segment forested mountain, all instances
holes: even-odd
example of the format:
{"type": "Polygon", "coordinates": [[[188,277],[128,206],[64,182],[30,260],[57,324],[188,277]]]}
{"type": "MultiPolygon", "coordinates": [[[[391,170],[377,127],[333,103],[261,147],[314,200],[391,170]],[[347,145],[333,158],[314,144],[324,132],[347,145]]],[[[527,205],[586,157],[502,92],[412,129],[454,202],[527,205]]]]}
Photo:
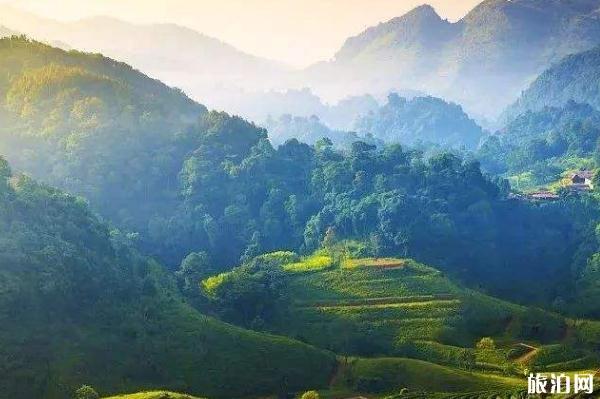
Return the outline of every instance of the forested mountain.
{"type": "Polygon", "coordinates": [[[83,51],[98,52],[115,59],[125,62],[169,84],[183,89],[195,98],[219,107],[227,106],[240,95],[240,89],[249,90],[260,90],[271,87],[271,82],[278,80],[288,70],[283,65],[247,54],[225,43],[187,28],[172,24],[137,25],[107,17],[96,17],[70,22],[61,22],[39,17],[7,5],[0,5],[0,24],[28,35],[38,40],[54,43],[58,41],[83,51]]]}
{"type": "Polygon", "coordinates": [[[0,344],[2,397],[57,399],[72,397],[74,390],[84,384],[92,384],[103,394],[163,387],[216,397],[236,397],[244,395],[303,389],[326,385],[335,360],[332,355],[288,339],[254,333],[230,326],[202,315],[183,303],[174,283],[161,266],[138,255],[128,237],[115,230],[111,231],[92,214],[83,200],[37,183],[28,177],[12,175],[7,163],[0,157],[0,317],[3,327],[0,333],[0,344]]]}
{"type": "Polygon", "coordinates": [[[528,111],[538,111],[548,106],[557,107],[563,106],[570,101],[589,104],[600,111],[600,47],[595,47],[594,49],[574,55],[568,56],[542,73],[521,96],[518,100],[505,111],[504,120],[511,120],[528,111]]]}
{"type": "Polygon", "coordinates": [[[386,92],[394,88],[411,88],[460,103],[473,115],[497,116],[540,73],[552,63],[567,55],[588,49],[600,43],[600,3],[596,0],[485,0],[455,24],[444,20],[429,6],[421,6],[405,15],[368,29],[355,37],[348,39],[332,61],[315,65],[306,73],[319,94],[327,97],[368,92],[373,93],[386,92]]]}
{"type": "Polygon", "coordinates": [[[17,169],[26,171],[51,184],[83,196],[94,204],[94,208],[119,225],[127,222],[134,230],[137,223],[160,208],[173,206],[174,197],[171,190],[176,184],[178,172],[181,166],[182,145],[177,146],[177,133],[183,133],[188,125],[207,113],[204,107],[193,102],[181,93],[145,76],[128,66],[103,57],[74,52],[67,52],[20,38],[0,40],[0,94],[0,115],[2,119],[0,149],[17,169]]]}
{"type": "Polygon", "coordinates": [[[418,143],[434,144],[449,148],[456,148],[475,149],[484,135],[481,128],[465,114],[460,106],[432,97],[417,97],[411,100],[407,100],[394,93],[389,95],[387,104],[357,120],[355,124],[355,130],[361,135],[369,135],[388,143],[399,143],[405,145],[414,145],[418,143]]]}
{"type": "Polygon", "coordinates": [[[495,174],[528,172],[532,174],[535,181],[539,184],[545,184],[559,179],[562,172],[571,165],[576,165],[579,161],[592,158],[600,159],[598,143],[600,136],[600,111],[587,104],[581,104],[570,100],[562,106],[547,106],[535,111],[528,111],[518,116],[497,133],[487,138],[477,154],[485,169],[495,174]]]}
{"type": "Polygon", "coordinates": [[[572,217],[571,206],[578,206],[577,200],[554,206],[543,207],[506,200],[507,186],[503,181],[495,182],[482,174],[477,163],[443,153],[427,160],[418,151],[407,151],[398,145],[378,149],[364,142],[353,143],[344,153],[333,149],[330,142],[321,139],[313,147],[291,139],[276,149],[269,143],[266,131],[225,113],[209,112],[176,91],[148,78],[122,64],[97,56],[59,50],[20,38],[0,40],[0,76],[11,77],[0,82],[7,89],[3,102],[2,151],[22,170],[76,194],[85,195],[94,209],[116,226],[135,233],[138,247],[175,269],[190,252],[204,252],[214,270],[223,270],[261,252],[281,249],[310,250],[318,247],[328,228],[333,226],[342,236],[377,241],[381,255],[398,253],[431,263],[503,295],[519,295],[515,287],[526,283],[523,276],[535,276],[543,268],[548,284],[525,300],[557,296],[552,284],[570,272],[562,266],[571,262],[578,243],[595,219],[591,215],[572,217]],[[516,282],[506,264],[523,271],[516,282]]]}

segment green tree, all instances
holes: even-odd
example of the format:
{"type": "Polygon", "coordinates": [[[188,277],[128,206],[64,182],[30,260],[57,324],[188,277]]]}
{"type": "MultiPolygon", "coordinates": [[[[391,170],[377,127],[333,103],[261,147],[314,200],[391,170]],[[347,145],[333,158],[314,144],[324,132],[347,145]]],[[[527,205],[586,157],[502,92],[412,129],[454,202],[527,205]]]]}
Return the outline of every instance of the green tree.
{"type": "Polygon", "coordinates": [[[83,385],[83,386],[76,390],[75,393],[75,398],[78,399],[99,399],[99,395],[95,390],[95,389],[90,386],[86,385],[83,385]]]}
{"type": "Polygon", "coordinates": [[[186,294],[193,295],[199,293],[199,282],[205,278],[215,274],[216,270],[212,266],[208,254],[204,252],[200,252],[198,253],[191,253],[182,261],[179,269],[176,273],[182,284],[182,289],[186,294]]]}

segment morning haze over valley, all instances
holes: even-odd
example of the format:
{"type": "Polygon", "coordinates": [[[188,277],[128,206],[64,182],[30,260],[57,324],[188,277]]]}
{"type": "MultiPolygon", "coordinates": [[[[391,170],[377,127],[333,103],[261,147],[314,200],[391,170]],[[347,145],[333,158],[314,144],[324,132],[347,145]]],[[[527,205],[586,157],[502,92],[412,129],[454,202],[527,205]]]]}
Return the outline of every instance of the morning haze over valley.
{"type": "Polygon", "coordinates": [[[600,0],[432,0],[428,5],[414,0],[221,0],[90,0],[0,0],[0,371],[0,399],[580,399],[600,396],[600,0]]]}

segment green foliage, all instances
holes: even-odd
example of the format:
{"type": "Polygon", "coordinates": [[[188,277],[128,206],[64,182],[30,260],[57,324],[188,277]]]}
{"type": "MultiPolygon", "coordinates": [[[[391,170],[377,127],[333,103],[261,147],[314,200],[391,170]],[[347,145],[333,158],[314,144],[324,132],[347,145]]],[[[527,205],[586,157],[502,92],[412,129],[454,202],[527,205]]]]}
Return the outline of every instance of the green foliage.
{"type": "Polygon", "coordinates": [[[291,139],[296,139],[304,143],[314,145],[321,139],[326,138],[330,140],[336,148],[346,149],[350,147],[352,143],[360,140],[365,141],[371,144],[382,144],[381,140],[377,140],[372,136],[366,136],[362,137],[354,132],[348,132],[332,129],[327,126],[316,116],[307,117],[293,116],[289,114],[285,114],[276,119],[269,116],[264,124],[265,128],[269,131],[269,140],[276,146],[280,145],[291,139]]]}
{"type": "Polygon", "coordinates": [[[484,337],[476,345],[477,349],[487,351],[495,350],[496,346],[495,342],[492,338],[488,337],[484,337]]]}
{"type": "Polygon", "coordinates": [[[320,399],[320,396],[318,392],[316,391],[307,391],[299,398],[302,399],[320,399]]]}
{"type": "Polygon", "coordinates": [[[288,263],[284,264],[283,269],[287,272],[309,272],[322,270],[331,267],[333,264],[332,257],[325,253],[318,253],[302,258],[299,262],[288,263]]]}
{"type": "Polygon", "coordinates": [[[89,383],[104,393],[123,392],[162,387],[227,397],[297,390],[324,386],[336,361],[332,355],[292,340],[243,330],[202,315],[184,303],[172,278],[156,263],[138,255],[127,236],[117,231],[110,232],[93,214],[82,200],[39,184],[27,177],[10,176],[5,162],[1,160],[3,175],[0,181],[0,319],[3,327],[0,333],[0,355],[6,368],[0,377],[4,396],[53,399],[69,397],[83,383],[89,383]],[[239,383],[229,384],[233,377],[239,383]]]}
{"type": "Polygon", "coordinates": [[[542,73],[521,96],[517,102],[507,109],[505,113],[505,118],[512,118],[529,110],[537,111],[546,106],[552,106],[559,107],[571,101],[590,104],[596,109],[600,109],[600,93],[599,89],[600,75],[600,47],[595,48],[581,53],[569,55],[542,73]]]}
{"type": "Polygon", "coordinates": [[[75,398],[78,399],[99,399],[99,395],[92,387],[85,385],[75,391],[75,398]]]}
{"type": "Polygon", "coordinates": [[[171,392],[163,391],[155,391],[151,392],[143,392],[134,394],[114,396],[104,399],[202,399],[188,395],[175,393],[171,392]]]}
{"type": "MultiPolygon", "coordinates": [[[[557,180],[562,172],[570,167],[591,167],[595,165],[570,165],[580,159],[591,158],[596,155],[600,136],[600,112],[587,104],[581,104],[570,101],[560,107],[545,107],[536,111],[528,111],[509,122],[499,134],[490,136],[478,151],[478,155],[486,169],[494,173],[527,174],[534,184],[545,184],[557,180]]],[[[519,181],[515,181],[517,188],[521,188],[519,181]]]]}
{"type": "MultiPolygon", "coordinates": [[[[283,249],[307,254],[320,246],[329,227],[335,230],[339,242],[349,239],[370,244],[358,250],[365,256],[414,258],[437,266],[494,293],[509,296],[529,292],[516,300],[553,302],[557,285],[570,278],[564,264],[570,264],[583,231],[581,225],[596,217],[592,212],[580,217],[574,210],[578,203],[542,207],[506,200],[507,185],[485,177],[477,163],[443,152],[427,159],[419,151],[407,151],[395,144],[381,149],[363,142],[354,142],[346,152],[336,151],[329,140],[320,140],[312,147],[292,139],[275,149],[268,141],[266,131],[226,113],[209,112],[179,92],[154,81],[127,66],[96,55],[67,52],[15,37],[0,41],[0,105],[3,122],[0,132],[0,152],[6,152],[16,168],[89,200],[92,208],[121,230],[137,233],[135,244],[143,253],[156,257],[175,271],[189,253],[206,253],[213,274],[263,253],[283,249]],[[531,293],[529,280],[545,273],[545,283],[531,293]],[[515,279],[514,268],[521,272],[515,279]]],[[[393,96],[389,111],[422,103],[437,109],[435,100],[418,99],[401,106],[393,96]]],[[[353,249],[335,246],[333,264],[341,264],[353,249]]],[[[197,276],[180,272],[182,287],[192,293],[197,276]]]]}
{"type": "MultiPolygon", "coordinates": [[[[280,316],[280,313],[287,310],[288,297],[287,288],[287,280],[280,263],[281,255],[269,254],[255,258],[246,264],[227,273],[222,274],[204,281],[203,285],[206,295],[223,319],[248,328],[263,330],[265,324],[280,316]]],[[[284,259],[290,256],[284,255],[284,259]]]]}

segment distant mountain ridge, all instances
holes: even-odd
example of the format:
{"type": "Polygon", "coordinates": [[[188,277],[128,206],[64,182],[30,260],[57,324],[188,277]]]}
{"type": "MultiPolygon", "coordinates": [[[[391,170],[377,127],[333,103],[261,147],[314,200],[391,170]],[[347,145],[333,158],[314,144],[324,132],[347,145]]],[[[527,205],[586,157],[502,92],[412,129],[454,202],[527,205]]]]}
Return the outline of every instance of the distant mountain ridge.
{"type": "Polygon", "coordinates": [[[305,72],[318,92],[328,98],[342,94],[346,95],[364,92],[385,92],[395,88],[419,90],[460,103],[472,114],[496,117],[540,73],[552,63],[569,54],[589,49],[600,42],[600,1],[596,0],[511,0],[485,0],[455,24],[442,19],[431,6],[421,6],[402,16],[368,29],[357,36],[348,39],[332,61],[315,65],[305,72]]]}
{"type": "Polygon", "coordinates": [[[0,25],[23,32],[37,40],[49,42],[63,42],[74,48],[89,52],[97,52],[132,65],[149,75],[158,78],[172,86],[177,86],[192,94],[194,98],[213,107],[220,105],[229,90],[261,88],[271,80],[282,74],[287,72],[287,67],[279,63],[247,54],[219,40],[182,26],[174,24],[157,24],[139,25],[104,16],[88,18],[72,22],[62,22],[39,17],[33,14],[5,5],[0,5],[0,25]]]}

